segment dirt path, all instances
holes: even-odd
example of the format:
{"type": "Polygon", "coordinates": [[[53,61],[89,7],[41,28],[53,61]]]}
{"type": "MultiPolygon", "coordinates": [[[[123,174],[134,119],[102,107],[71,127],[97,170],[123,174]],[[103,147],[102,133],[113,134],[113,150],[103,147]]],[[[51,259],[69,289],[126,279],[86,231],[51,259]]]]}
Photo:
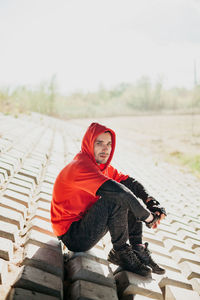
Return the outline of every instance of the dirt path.
{"type": "Polygon", "coordinates": [[[90,122],[97,121],[113,128],[116,132],[118,137],[129,141],[132,145],[133,149],[139,151],[145,155],[150,155],[158,162],[163,160],[178,163],[174,156],[178,153],[180,153],[184,155],[195,156],[200,154],[200,115],[159,115],[154,116],[144,116],[122,117],[109,118],[74,120],[74,123],[78,125],[82,125],[85,131],[90,122]]]}

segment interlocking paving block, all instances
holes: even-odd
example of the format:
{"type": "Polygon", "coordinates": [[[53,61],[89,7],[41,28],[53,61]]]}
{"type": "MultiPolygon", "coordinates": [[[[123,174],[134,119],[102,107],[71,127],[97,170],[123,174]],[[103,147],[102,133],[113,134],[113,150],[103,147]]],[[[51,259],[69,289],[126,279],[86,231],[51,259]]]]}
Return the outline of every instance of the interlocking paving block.
{"type": "Polygon", "coordinates": [[[200,278],[200,265],[197,265],[197,264],[186,261],[182,262],[179,265],[182,271],[182,272],[187,279],[198,278],[200,278]]]}
{"type": "Polygon", "coordinates": [[[27,170],[23,168],[21,168],[19,172],[18,173],[18,174],[34,179],[35,183],[35,184],[39,184],[39,178],[40,176],[35,172],[27,170]]]}
{"type": "Polygon", "coordinates": [[[24,265],[29,265],[50,273],[61,277],[62,279],[63,277],[63,270],[64,266],[63,265],[63,255],[60,246],[60,252],[56,247],[56,250],[52,248],[46,247],[41,247],[28,243],[25,247],[23,262],[24,265]]]}
{"type": "Polygon", "coordinates": [[[104,286],[94,283],[81,280],[78,280],[72,284],[69,289],[69,299],[74,300],[82,300],[80,299],[87,300],[116,300],[118,299],[117,295],[116,290],[110,287],[106,286],[104,286]]]}
{"type": "Polygon", "coordinates": [[[69,260],[65,266],[68,276],[69,280],[73,282],[77,280],[83,280],[107,286],[115,287],[115,281],[112,275],[109,270],[108,266],[105,265],[95,261],[83,256],[79,256],[69,260]]]}
{"type": "Polygon", "coordinates": [[[3,195],[3,196],[13,200],[24,205],[28,208],[30,204],[30,200],[28,196],[24,195],[14,191],[8,190],[6,190],[3,195]]]}
{"type": "Polygon", "coordinates": [[[40,189],[40,192],[45,194],[46,195],[52,195],[53,190],[53,186],[51,187],[47,187],[43,185],[42,185],[40,189]]]}
{"type": "Polygon", "coordinates": [[[31,266],[23,266],[18,276],[18,277],[13,285],[13,287],[18,288],[22,288],[34,291],[45,294],[62,298],[62,288],[62,281],[60,277],[46,272],[31,266]]]}
{"type": "Polygon", "coordinates": [[[0,237],[2,237],[10,240],[14,242],[17,242],[19,237],[18,234],[18,227],[16,225],[7,223],[7,222],[0,221],[0,237]]]}
{"type": "Polygon", "coordinates": [[[103,264],[108,265],[107,256],[106,254],[105,256],[105,248],[104,250],[97,248],[99,247],[94,246],[93,248],[87,251],[83,252],[73,252],[69,251],[69,258],[73,258],[79,256],[83,256],[89,258],[87,259],[95,260],[95,261],[103,264]]]}
{"type": "Polygon", "coordinates": [[[27,213],[27,209],[25,205],[22,205],[22,204],[8,198],[2,196],[1,198],[0,196],[0,207],[3,207],[8,208],[12,210],[22,214],[23,218],[26,219],[27,213]]]}
{"type": "Polygon", "coordinates": [[[30,243],[34,244],[34,245],[42,247],[45,246],[53,247],[53,248],[58,250],[59,252],[60,247],[60,243],[56,237],[53,237],[43,233],[41,233],[36,230],[31,229],[27,234],[25,244],[30,243]]]}
{"type": "Polygon", "coordinates": [[[49,201],[50,203],[52,199],[52,195],[51,195],[44,193],[41,192],[37,197],[36,201],[40,201],[49,203],[49,201]]]}
{"type": "Polygon", "coordinates": [[[174,272],[172,271],[166,270],[166,273],[163,275],[152,274],[152,277],[158,282],[159,286],[161,289],[165,288],[166,285],[170,285],[192,290],[192,286],[191,284],[182,274],[178,272],[174,272]]]}
{"type": "Polygon", "coordinates": [[[180,263],[184,261],[188,261],[196,264],[200,266],[200,257],[198,255],[194,254],[179,250],[176,250],[172,252],[172,255],[174,259],[177,263],[180,263]]]}
{"type": "Polygon", "coordinates": [[[121,298],[119,299],[124,300],[148,300],[151,298],[141,295],[126,295],[121,298]]]}
{"type": "Polygon", "coordinates": [[[24,180],[19,179],[14,177],[14,178],[11,179],[10,183],[14,184],[21,187],[25,187],[25,188],[29,189],[29,194],[30,194],[32,195],[34,190],[33,187],[33,185],[31,183],[24,180]]]}
{"type": "Polygon", "coordinates": [[[149,249],[152,253],[156,255],[157,254],[163,256],[164,256],[170,259],[172,258],[171,255],[167,249],[158,245],[156,245],[152,243],[150,244],[149,245],[149,249]]]}
{"type": "Polygon", "coordinates": [[[157,237],[164,242],[166,239],[171,239],[173,242],[173,240],[175,241],[179,241],[179,242],[183,241],[182,237],[180,237],[176,234],[174,234],[167,232],[169,233],[165,233],[161,231],[157,233],[157,237]]]}
{"type": "Polygon", "coordinates": [[[194,253],[194,252],[184,241],[180,242],[181,241],[175,241],[170,239],[166,239],[164,242],[165,247],[167,248],[170,253],[176,250],[183,250],[190,253],[194,253]]]}
{"type": "Polygon", "coordinates": [[[24,195],[30,196],[31,194],[30,189],[29,189],[25,187],[20,186],[12,183],[9,183],[7,187],[8,190],[10,190],[18,192],[24,195]]]}
{"type": "Polygon", "coordinates": [[[3,258],[5,260],[10,260],[12,258],[13,252],[13,245],[12,241],[5,238],[0,237],[0,258],[3,258]]]}
{"type": "Polygon", "coordinates": [[[33,291],[20,288],[11,288],[11,289],[6,299],[7,300],[60,300],[60,297],[56,297],[44,294],[43,294],[33,291]]]}
{"type": "Polygon", "coordinates": [[[198,292],[199,295],[200,293],[200,278],[192,278],[190,281],[194,290],[194,291],[198,292]]]}
{"type": "Polygon", "coordinates": [[[44,202],[39,200],[37,203],[38,204],[38,208],[40,208],[42,210],[49,212],[51,208],[51,203],[49,202],[44,202]]]}
{"type": "Polygon", "coordinates": [[[5,182],[5,178],[3,174],[1,172],[0,175],[0,184],[3,184],[5,182]]]}
{"type": "Polygon", "coordinates": [[[173,286],[167,285],[165,289],[165,300],[186,300],[190,299],[195,300],[199,300],[200,298],[200,297],[197,292],[190,290],[185,289],[173,286]]]}
{"type": "Polygon", "coordinates": [[[160,288],[159,287],[157,282],[151,277],[144,277],[130,272],[124,271],[123,271],[116,274],[115,277],[119,294],[119,296],[132,295],[138,294],[142,295],[147,296],[150,298],[157,299],[163,299],[163,296],[160,288]]]}
{"type": "Polygon", "coordinates": [[[199,248],[200,248],[200,239],[198,240],[193,239],[191,238],[187,238],[185,241],[185,243],[191,247],[192,249],[199,248]]]}
{"type": "Polygon", "coordinates": [[[51,224],[49,221],[46,221],[36,217],[32,219],[29,225],[32,229],[39,231],[39,232],[47,234],[51,236],[55,236],[55,234],[53,232],[51,224]]]}
{"type": "Polygon", "coordinates": [[[36,217],[46,221],[49,221],[50,223],[50,214],[49,210],[48,212],[43,210],[39,208],[37,209],[36,210],[34,218],[35,217],[36,217]]]}
{"type": "Polygon", "coordinates": [[[18,212],[12,210],[4,207],[1,207],[0,212],[0,220],[6,222],[10,222],[8,223],[14,224],[18,226],[18,229],[22,229],[24,225],[24,221],[22,215],[18,212]]]}
{"type": "Polygon", "coordinates": [[[5,169],[4,169],[0,167],[0,175],[1,173],[4,177],[5,181],[9,180],[8,179],[8,174],[5,169]]]}
{"type": "Polygon", "coordinates": [[[34,179],[28,177],[23,175],[21,175],[17,173],[17,174],[14,175],[13,179],[17,179],[32,185],[33,190],[35,189],[36,185],[35,181],[34,180],[34,179]]]}
{"type": "Polygon", "coordinates": [[[200,236],[197,236],[199,235],[195,232],[192,232],[194,233],[184,230],[186,229],[181,229],[177,234],[179,235],[182,240],[187,240],[188,238],[191,239],[189,238],[195,239],[199,241],[200,240],[200,236]]]}
{"type": "Polygon", "coordinates": [[[0,160],[0,168],[6,171],[8,175],[9,176],[13,176],[14,172],[14,168],[8,163],[4,162],[0,160]]]}
{"type": "Polygon", "coordinates": [[[4,284],[6,281],[8,270],[7,263],[2,259],[0,259],[0,284],[4,284]]]}
{"type": "Polygon", "coordinates": [[[160,246],[164,246],[164,244],[162,240],[163,239],[159,237],[157,233],[157,236],[153,231],[152,233],[148,232],[144,232],[143,235],[143,240],[149,242],[149,243],[153,243],[158,245],[160,246]]]}

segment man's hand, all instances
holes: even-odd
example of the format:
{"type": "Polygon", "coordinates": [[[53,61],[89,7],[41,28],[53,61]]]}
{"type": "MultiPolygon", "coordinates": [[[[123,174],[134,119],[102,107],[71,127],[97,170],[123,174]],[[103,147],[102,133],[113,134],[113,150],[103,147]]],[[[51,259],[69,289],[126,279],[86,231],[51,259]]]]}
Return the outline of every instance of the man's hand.
{"type": "Polygon", "coordinates": [[[147,227],[150,228],[156,228],[157,226],[157,224],[159,220],[159,216],[155,213],[151,213],[147,219],[144,220],[146,221],[144,221],[147,227]]]}
{"type": "Polygon", "coordinates": [[[164,219],[167,214],[166,213],[165,208],[160,206],[160,204],[155,198],[151,197],[149,197],[146,202],[146,205],[149,210],[153,213],[154,213],[159,217],[156,223],[151,227],[155,229],[160,223],[160,221],[164,219]]]}

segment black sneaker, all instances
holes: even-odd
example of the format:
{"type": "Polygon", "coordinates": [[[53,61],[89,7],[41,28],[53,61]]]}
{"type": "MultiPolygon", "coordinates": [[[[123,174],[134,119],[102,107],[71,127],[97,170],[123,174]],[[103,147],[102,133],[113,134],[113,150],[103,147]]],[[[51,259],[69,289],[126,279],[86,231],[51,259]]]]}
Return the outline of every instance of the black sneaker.
{"type": "Polygon", "coordinates": [[[155,263],[151,256],[151,253],[148,248],[148,242],[144,243],[144,246],[140,245],[134,245],[133,250],[142,263],[151,268],[153,273],[160,274],[160,275],[165,273],[166,272],[164,268],[159,267],[159,265],[155,263]]]}
{"type": "Polygon", "coordinates": [[[120,266],[124,269],[140,275],[142,276],[146,276],[150,274],[151,273],[151,269],[140,262],[136,255],[133,251],[131,247],[132,246],[126,245],[125,249],[117,251],[113,249],[109,252],[108,257],[108,261],[112,263],[120,266]]]}

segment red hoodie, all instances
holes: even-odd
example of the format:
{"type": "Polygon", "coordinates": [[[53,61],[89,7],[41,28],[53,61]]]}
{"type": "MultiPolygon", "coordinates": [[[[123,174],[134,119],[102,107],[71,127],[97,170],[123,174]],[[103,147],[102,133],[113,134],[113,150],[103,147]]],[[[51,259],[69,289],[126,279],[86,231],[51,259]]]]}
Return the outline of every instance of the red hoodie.
{"type": "Polygon", "coordinates": [[[120,182],[128,178],[128,175],[123,175],[110,165],[115,149],[115,135],[114,131],[104,126],[97,123],[92,123],[87,130],[83,138],[82,143],[81,150],[74,158],[59,174],[54,184],[53,195],[51,205],[51,220],[54,233],[58,236],[62,235],[67,232],[72,222],[80,220],[86,212],[99,198],[96,193],[100,186],[105,182],[110,179],[120,182]],[[94,143],[98,135],[103,133],[106,131],[110,131],[112,138],[112,150],[106,164],[98,165],[95,160],[94,153],[94,143]]]}

